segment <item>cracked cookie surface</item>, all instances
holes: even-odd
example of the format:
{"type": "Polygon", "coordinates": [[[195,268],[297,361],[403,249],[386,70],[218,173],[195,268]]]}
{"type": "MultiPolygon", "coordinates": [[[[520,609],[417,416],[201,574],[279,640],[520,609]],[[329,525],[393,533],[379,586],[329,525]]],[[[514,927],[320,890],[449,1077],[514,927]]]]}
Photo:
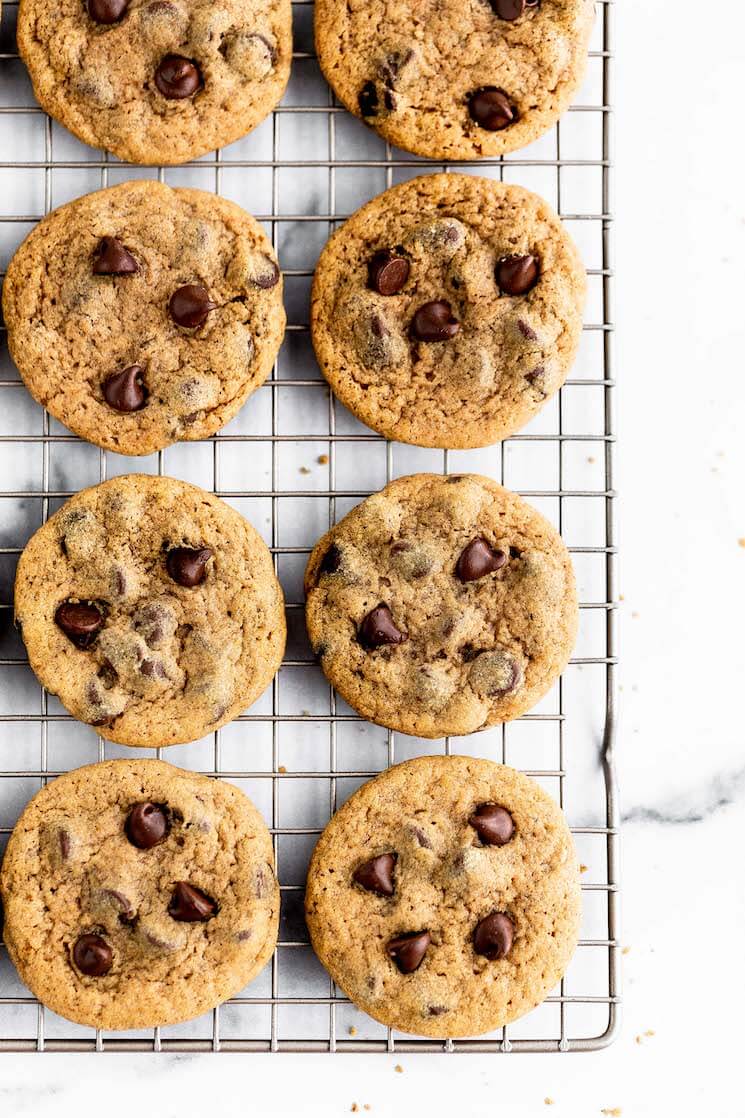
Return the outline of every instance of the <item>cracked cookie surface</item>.
{"type": "Polygon", "coordinates": [[[490,479],[476,475],[419,474],[398,479],[357,506],[319,541],[310,556],[305,575],[307,631],[325,675],[346,701],[365,718],[394,730],[428,738],[465,734],[518,717],[538,703],[567,665],[576,636],[578,613],[575,580],[570,557],[558,533],[535,509],[490,479]]]}
{"type": "Polygon", "coordinates": [[[366,424],[391,439],[431,447],[480,447],[496,442],[524,426],[564,382],[576,354],[581,335],[586,286],[585,272],[578,251],[556,215],[542,199],[521,187],[453,172],[420,177],[388,190],[357,211],[332,237],[321,255],[314,278],[311,311],[312,340],[321,369],[341,402],[366,424]]]}
{"type": "Polygon", "coordinates": [[[178,164],[229,144],[250,132],[278,104],[288,81],[292,53],[290,0],[107,0],[21,0],[18,19],[18,45],[40,105],[86,144],[113,152],[118,158],[141,164],[178,164]]]}
{"type": "Polygon", "coordinates": [[[107,1029],[143,1028],[176,1023],[196,1017],[242,989],[265,966],[277,941],[279,897],[271,838],[261,816],[249,799],[233,785],[178,769],[161,761],[119,761],[100,762],[65,774],[43,788],[25,808],[7,845],[0,881],[5,917],[3,939],[23,981],[48,1008],[74,1022],[107,1029]]]}
{"type": "Polygon", "coordinates": [[[268,549],[251,525],[237,512],[208,492],[171,478],[129,474],[77,493],[34,534],[20,557],[15,586],[15,612],[32,668],[41,682],[77,719],[96,726],[104,738],[127,745],[155,747],[194,740],[234,719],[264,691],[279,668],[285,645],[284,601],[268,549]]]}
{"type": "Polygon", "coordinates": [[[394,145],[428,158],[468,160],[500,155],[526,146],[549,129],[566,109],[583,80],[594,15],[594,0],[416,0],[315,0],[315,45],[323,73],[344,105],[394,145]]]}
{"type": "Polygon", "coordinates": [[[383,1024],[411,1033],[442,1038],[482,1034],[515,1020],[539,1004],[560,979],[577,944],[581,911],[578,863],[570,831],[559,807],[536,782],[503,765],[469,757],[426,756],[395,766],[362,786],[331,819],[313,852],[306,892],[306,917],[314,949],[332,977],[356,1005],[383,1024]],[[483,826],[484,816],[501,818],[501,828],[483,826]]]}
{"type": "Polygon", "coordinates": [[[176,441],[207,438],[229,421],[270,372],[283,337],[285,321],[281,277],[272,246],[259,224],[236,204],[202,191],[172,187],[153,181],[124,183],[83,197],[54,211],[33,230],[11,260],[3,290],[3,308],[10,352],[31,394],[57,419],[89,442],[121,454],[147,455],[176,441]]]}

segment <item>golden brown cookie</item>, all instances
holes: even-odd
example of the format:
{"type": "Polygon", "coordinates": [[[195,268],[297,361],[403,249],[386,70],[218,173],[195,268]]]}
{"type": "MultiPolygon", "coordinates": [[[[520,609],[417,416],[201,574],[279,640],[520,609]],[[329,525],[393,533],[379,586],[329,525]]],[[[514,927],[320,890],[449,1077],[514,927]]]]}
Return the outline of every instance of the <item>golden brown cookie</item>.
{"type": "Polygon", "coordinates": [[[87,144],[110,151],[121,159],[140,164],[179,164],[231,143],[250,132],[278,104],[288,81],[292,53],[290,0],[100,0],[21,0],[18,18],[18,45],[41,107],[87,144]]]}
{"type": "Polygon", "coordinates": [[[465,734],[518,717],[538,703],[567,665],[576,636],[578,613],[575,579],[569,555],[557,531],[528,504],[490,479],[476,475],[419,474],[398,479],[357,506],[317,543],[306,568],[306,621],[311,644],[329,681],[361,716],[392,729],[427,738],[465,734]]]}
{"type": "Polygon", "coordinates": [[[581,912],[578,864],[570,831],[559,807],[536,782],[503,765],[468,757],[428,756],[397,765],[362,786],[329,822],[315,849],[308,874],[306,916],[313,947],[332,978],[356,1005],[385,1025],[411,1033],[441,1038],[477,1035],[510,1023],[538,1005],[561,978],[577,944],[581,912]]]}
{"type": "Polygon", "coordinates": [[[202,191],[170,187],[154,181],[129,182],[85,196],[53,212],[32,231],[11,260],[3,289],[3,308],[10,352],[32,396],[75,433],[107,450],[143,456],[177,441],[207,438],[228,422],[270,373],[284,333],[285,317],[279,268],[271,245],[259,223],[234,203],[202,191]]]}
{"type": "Polygon", "coordinates": [[[504,154],[525,146],[547,131],[567,108],[583,79],[594,14],[594,0],[378,0],[315,0],[315,46],[325,76],[344,105],[397,147],[431,158],[465,160],[504,154]]]}
{"type": "Polygon", "coordinates": [[[390,439],[431,447],[482,447],[507,437],[525,425],[564,382],[579,346],[586,287],[585,272],[578,251],[556,215],[542,199],[521,187],[453,172],[419,177],[388,190],[361,208],[331,237],[320,258],[314,279],[311,314],[312,337],[318,361],[335,394],[358,418],[390,439]]]}
{"type": "Polygon", "coordinates": [[[159,761],[105,761],[67,773],[43,788],[25,808],[9,841],[0,876],[0,888],[5,912],[4,943],[25,984],[49,1009],[80,1024],[109,1029],[132,1029],[172,1024],[194,1018],[242,989],[266,964],[277,942],[279,895],[271,837],[257,809],[241,791],[230,784],[189,773],[159,761]]]}
{"type": "Polygon", "coordinates": [[[103,737],[126,745],[156,747],[194,740],[234,719],[264,691],[277,671],[283,655],[286,634],[283,597],[267,547],[249,523],[220,499],[201,489],[167,477],[130,475],[105,482],[75,495],[34,534],[20,557],[15,586],[15,615],[37,678],[76,718],[96,726],[103,737]]]}

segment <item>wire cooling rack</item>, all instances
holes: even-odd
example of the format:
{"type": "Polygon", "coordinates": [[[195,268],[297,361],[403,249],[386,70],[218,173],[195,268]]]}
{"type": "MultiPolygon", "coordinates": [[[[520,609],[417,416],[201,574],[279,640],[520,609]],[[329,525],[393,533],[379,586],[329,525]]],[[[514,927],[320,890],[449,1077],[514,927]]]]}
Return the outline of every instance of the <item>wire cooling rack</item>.
{"type": "Polygon", "coordinates": [[[0,268],[43,213],[85,192],[137,176],[208,189],[232,198],[260,218],[273,238],[286,279],[288,334],[271,379],[217,437],[180,445],[145,459],[126,459],[78,441],[31,400],[8,356],[4,330],[0,342],[0,690],[0,853],[24,804],[44,782],[63,771],[101,758],[153,754],[106,744],[38,687],[12,623],[12,584],[17,557],[32,532],[73,492],[111,476],[136,471],[171,474],[213,490],[251,519],[271,547],[288,602],[289,650],[280,672],[268,692],[240,719],[200,742],[160,752],[172,763],[234,781],[252,797],[272,826],[282,889],[281,941],[270,965],[240,996],[188,1025],[129,1033],[105,1033],[72,1025],[40,1006],[23,986],[0,945],[0,1051],[57,1050],[487,1051],[492,1052],[593,1050],[612,1041],[618,1022],[617,811],[614,788],[615,565],[611,338],[611,134],[612,0],[600,0],[587,78],[576,104],[550,134],[510,157],[457,168],[522,184],[544,195],[559,211],[583,253],[589,277],[588,312],[579,359],[565,387],[524,432],[486,451],[430,451],[386,442],[359,424],[330,394],[313,359],[307,324],[310,283],[318,253],[337,224],[376,193],[413,175],[445,168],[392,149],[335,103],[313,58],[312,5],[294,4],[295,47],[292,79],[281,107],[247,139],[181,168],[131,168],[81,145],[37,107],[15,45],[16,4],[3,4],[0,50],[0,151],[19,158],[0,162],[0,268]],[[538,779],[563,805],[572,827],[583,867],[584,915],[581,944],[563,982],[540,1007],[510,1027],[480,1039],[437,1042],[392,1033],[358,1011],[334,988],[310,950],[302,910],[305,869],[317,836],[337,806],[361,783],[393,762],[437,751],[471,753],[512,764],[538,779]],[[517,722],[464,738],[432,742],[394,734],[360,720],[326,685],[307,644],[302,614],[302,570],[314,540],[360,499],[399,475],[424,470],[461,472],[471,469],[488,474],[525,496],[558,526],[573,554],[582,602],[579,644],[563,678],[535,710],[517,722]]]}

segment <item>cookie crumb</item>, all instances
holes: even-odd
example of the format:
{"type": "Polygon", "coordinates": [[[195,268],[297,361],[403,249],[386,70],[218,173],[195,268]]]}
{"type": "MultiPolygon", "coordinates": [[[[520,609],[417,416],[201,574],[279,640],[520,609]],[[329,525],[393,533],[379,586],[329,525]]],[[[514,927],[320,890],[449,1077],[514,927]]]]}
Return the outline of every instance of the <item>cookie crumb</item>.
{"type": "Polygon", "coordinates": [[[319,464],[324,465],[328,464],[329,460],[328,453],[319,455],[317,460],[319,464]]]}
{"type": "Polygon", "coordinates": [[[638,619],[640,615],[638,611],[632,611],[631,614],[632,619],[638,619]]]}
{"type": "Polygon", "coordinates": [[[594,456],[588,456],[586,461],[590,464],[594,464],[596,460],[594,456]]]}
{"type": "Polygon", "coordinates": [[[401,1073],[403,1072],[403,1068],[400,1064],[396,1064],[394,1069],[397,1073],[401,1073]]]}
{"type": "Polygon", "coordinates": [[[544,1098],[544,1104],[548,1106],[554,1105],[554,1099],[548,1096],[544,1098]]]}
{"type": "Polygon", "coordinates": [[[369,1104],[363,1104],[363,1109],[367,1111],[370,1111],[371,1109],[371,1105],[369,1104]]]}
{"type": "Polygon", "coordinates": [[[278,765],[278,772],[281,773],[286,773],[287,769],[284,765],[280,765],[279,767],[278,765]]]}
{"type": "Polygon", "coordinates": [[[589,867],[586,865],[582,863],[580,863],[580,873],[583,874],[587,871],[589,867]]]}
{"type": "Polygon", "coordinates": [[[351,1112],[357,1112],[359,1111],[359,1107],[357,1103],[353,1102],[351,1106],[351,1112]]]}
{"type": "Polygon", "coordinates": [[[644,1037],[652,1037],[656,1035],[655,1030],[646,1030],[643,1034],[644,1037]]]}
{"type": "Polygon", "coordinates": [[[609,1118],[621,1118],[622,1113],[622,1109],[619,1107],[614,1107],[612,1108],[605,1108],[601,1109],[601,1114],[609,1118]]]}
{"type": "Polygon", "coordinates": [[[622,955],[627,955],[631,952],[631,947],[629,946],[624,946],[622,949],[622,955]]]}
{"type": "Polygon", "coordinates": [[[306,466],[303,466],[299,467],[299,472],[304,475],[306,475],[310,474],[311,470],[306,466]]]}
{"type": "Polygon", "coordinates": [[[358,1029],[353,1025],[349,1027],[349,1035],[353,1037],[357,1035],[358,1029]]]}
{"type": "Polygon", "coordinates": [[[737,540],[739,548],[745,548],[745,537],[742,537],[737,540]]]}

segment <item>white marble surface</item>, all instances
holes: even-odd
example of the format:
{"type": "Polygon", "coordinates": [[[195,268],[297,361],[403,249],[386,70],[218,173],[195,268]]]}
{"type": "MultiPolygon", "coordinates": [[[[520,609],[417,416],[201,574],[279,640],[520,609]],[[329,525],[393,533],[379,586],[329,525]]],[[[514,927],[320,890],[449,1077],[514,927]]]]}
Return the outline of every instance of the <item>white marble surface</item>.
{"type": "Polygon", "coordinates": [[[621,1036],[610,1050],[585,1056],[330,1057],[212,1056],[12,1056],[0,1060],[0,1114],[46,1118],[93,1113],[111,1118],[145,1112],[167,1118],[193,1113],[302,1115],[332,1118],[368,1102],[372,1118],[446,1115],[583,1117],[620,1107],[624,1118],[694,1117],[727,1118],[745,1115],[738,1075],[740,1000],[745,986],[741,852],[745,820],[745,737],[734,699],[742,685],[745,551],[736,542],[745,535],[743,404],[745,214],[742,145],[735,147],[745,52],[745,15],[735,4],[710,7],[684,0],[674,6],[623,0],[617,5],[617,287],[622,571],[622,717],[619,748],[625,822],[623,848],[625,1009],[621,1036]]]}

